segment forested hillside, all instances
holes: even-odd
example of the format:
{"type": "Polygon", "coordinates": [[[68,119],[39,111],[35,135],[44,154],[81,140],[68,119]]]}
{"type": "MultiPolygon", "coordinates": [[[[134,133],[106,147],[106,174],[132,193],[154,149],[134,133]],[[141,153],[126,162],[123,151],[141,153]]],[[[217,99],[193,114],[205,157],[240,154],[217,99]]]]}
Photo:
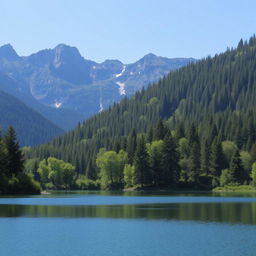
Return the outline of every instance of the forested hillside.
{"type": "MultiPolygon", "coordinates": [[[[180,139],[184,138],[188,140],[189,150],[183,157],[191,160],[189,169],[193,168],[193,164],[199,168],[202,163],[202,155],[207,155],[207,152],[199,152],[204,148],[210,148],[208,154],[213,154],[213,144],[217,150],[222,141],[232,141],[240,153],[244,150],[250,151],[256,141],[256,122],[255,118],[256,108],[256,39],[254,35],[248,42],[240,41],[236,49],[229,49],[224,53],[198,61],[171,73],[147,89],[137,93],[132,99],[125,99],[111,107],[107,110],[95,116],[79,126],[74,130],[46,145],[40,146],[27,153],[29,157],[45,158],[49,156],[53,156],[73,163],[76,167],[77,172],[85,174],[89,177],[96,179],[98,174],[98,169],[96,165],[96,156],[100,148],[104,147],[108,150],[114,150],[118,152],[121,149],[127,150],[129,155],[133,128],[135,134],[147,133],[148,143],[152,142],[152,137],[158,120],[163,119],[166,127],[171,130],[176,144],[180,143],[180,139]],[[198,158],[199,163],[193,163],[192,157],[198,158]]],[[[221,169],[227,168],[229,163],[215,168],[215,175],[220,176],[221,169]]],[[[187,167],[182,167],[180,162],[180,168],[184,171],[187,167]]],[[[157,136],[153,140],[164,139],[157,136]]]]}
{"type": "Polygon", "coordinates": [[[10,125],[15,127],[21,145],[35,145],[46,142],[63,133],[64,131],[59,128],[46,119],[38,113],[32,109],[27,106],[22,102],[16,98],[4,92],[0,91],[0,122],[1,130],[6,131],[10,125]]]}

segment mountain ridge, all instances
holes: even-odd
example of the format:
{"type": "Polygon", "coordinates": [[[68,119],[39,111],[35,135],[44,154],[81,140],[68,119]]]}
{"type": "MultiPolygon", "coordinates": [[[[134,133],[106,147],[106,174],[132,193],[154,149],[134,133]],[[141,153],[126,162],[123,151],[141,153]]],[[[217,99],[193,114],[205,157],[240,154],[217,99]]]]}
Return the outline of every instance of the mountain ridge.
{"type": "MultiPolygon", "coordinates": [[[[0,47],[0,73],[4,74],[14,81],[16,85],[11,89],[0,80],[1,89],[21,99],[20,94],[22,93],[26,99],[26,103],[32,107],[35,105],[34,99],[42,105],[36,109],[42,114],[57,125],[66,130],[73,128],[77,123],[82,121],[126,97],[130,97],[136,92],[165,76],[171,71],[195,61],[193,58],[180,58],[170,59],[157,56],[151,53],[146,55],[135,63],[125,64],[118,60],[106,60],[102,63],[98,63],[84,58],[76,47],[60,44],[52,49],[44,49],[28,56],[18,56],[12,46],[10,44],[0,47]],[[41,111],[42,106],[46,106],[56,112],[54,109],[62,109],[67,117],[67,122],[54,114],[55,118],[47,114],[52,111],[41,111]]],[[[11,87],[14,83],[10,81],[11,87]]]]}

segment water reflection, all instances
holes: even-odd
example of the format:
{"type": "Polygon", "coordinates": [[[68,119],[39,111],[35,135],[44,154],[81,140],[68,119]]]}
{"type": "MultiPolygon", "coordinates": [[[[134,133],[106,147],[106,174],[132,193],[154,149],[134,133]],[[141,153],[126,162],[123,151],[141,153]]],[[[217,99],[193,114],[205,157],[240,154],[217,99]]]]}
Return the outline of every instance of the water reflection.
{"type": "Polygon", "coordinates": [[[138,205],[88,206],[64,206],[30,205],[0,205],[0,217],[46,217],[81,218],[85,217],[98,218],[107,218],[144,219],[187,220],[210,222],[223,222],[249,224],[256,224],[256,203],[186,203],[184,204],[156,204],[138,205]]]}

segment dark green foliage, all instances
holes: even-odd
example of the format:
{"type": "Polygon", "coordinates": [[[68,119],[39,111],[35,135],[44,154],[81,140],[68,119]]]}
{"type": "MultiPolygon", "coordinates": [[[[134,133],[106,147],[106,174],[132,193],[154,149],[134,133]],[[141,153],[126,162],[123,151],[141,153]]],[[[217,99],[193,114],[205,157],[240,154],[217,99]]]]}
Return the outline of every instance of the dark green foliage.
{"type": "Polygon", "coordinates": [[[184,125],[181,121],[177,126],[176,133],[176,138],[180,139],[181,138],[185,137],[185,132],[184,125]]]}
{"type": "Polygon", "coordinates": [[[189,130],[188,135],[189,146],[192,147],[194,146],[192,145],[198,145],[199,143],[199,139],[198,132],[196,128],[194,123],[192,123],[189,130]]]}
{"type": "Polygon", "coordinates": [[[152,180],[152,176],[150,172],[149,163],[149,156],[147,151],[144,137],[143,136],[138,140],[134,158],[135,175],[136,183],[139,184],[142,188],[144,185],[148,185],[151,184],[152,180]]]}
{"type": "Polygon", "coordinates": [[[6,134],[3,138],[0,138],[0,194],[36,194],[40,193],[40,185],[36,182],[28,175],[24,171],[24,160],[23,155],[20,149],[17,141],[15,132],[13,128],[10,126],[6,134]]]}
{"type": "Polygon", "coordinates": [[[153,136],[154,140],[163,140],[167,132],[168,131],[164,125],[162,120],[159,120],[156,127],[154,131],[154,135],[153,136]]]}
{"type": "Polygon", "coordinates": [[[11,177],[12,175],[16,175],[23,172],[24,165],[24,161],[23,156],[18,143],[17,141],[16,134],[13,128],[14,127],[9,127],[9,128],[4,138],[4,142],[6,147],[7,152],[6,165],[6,175],[7,177],[11,177]]]}
{"type": "Polygon", "coordinates": [[[165,186],[174,186],[177,184],[179,177],[180,168],[178,163],[179,161],[179,156],[177,151],[177,147],[173,138],[170,133],[169,131],[165,136],[163,142],[162,163],[163,172],[162,179],[162,184],[165,186]]]}
{"type": "Polygon", "coordinates": [[[210,165],[210,171],[213,176],[218,177],[221,175],[221,171],[226,168],[225,156],[224,155],[220,138],[219,137],[215,137],[212,144],[211,148],[210,165]]]}
{"type": "Polygon", "coordinates": [[[256,144],[253,144],[251,148],[250,154],[251,156],[252,163],[256,162],[256,144]]]}
{"type": "Polygon", "coordinates": [[[189,160],[190,160],[189,164],[188,178],[188,182],[194,184],[198,184],[198,180],[200,173],[200,147],[199,143],[194,143],[191,145],[190,156],[189,160]]]}
{"type": "Polygon", "coordinates": [[[148,133],[147,138],[147,142],[151,143],[153,140],[154,132],[153,128],[151,128],[148,133]]]}
{"type": "Polygon", "coordinates": [[[240,154],[238,149],[237,149],[231,160],[229,169],[230,169],[231,174],[235,183],[240,183],[240,184],[244,182],[245,178],[245,176],[242,162],[240,154]]]}
{"type": "Polygon", "coordinates": [[[137,144],[137,136],[134,128],[129,136],[128,135],[127,144],[128,160],[130,164],[133,162],[133,159],[135,152],[137,144]]]}
{"type": "Polygon", "coordinates": [[[7,175],[7,159],[8,155],[7,154],[7,150],[5,145],[1,137],[0,138],[0,176],[3,175],[7,175]]]}
{"type": "Polygon", "coordinates": [[[201,173],[204,174],[208,175],[210,171],[210,158],[211,152],[210,145],[207,139],[206,139],[202,142],[201,153],[201,173]]]}

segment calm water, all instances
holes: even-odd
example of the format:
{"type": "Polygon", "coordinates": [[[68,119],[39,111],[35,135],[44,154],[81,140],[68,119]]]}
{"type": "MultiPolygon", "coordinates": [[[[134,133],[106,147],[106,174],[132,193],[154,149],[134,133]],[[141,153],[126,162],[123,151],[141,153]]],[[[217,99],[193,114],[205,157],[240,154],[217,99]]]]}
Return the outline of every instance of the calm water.
{"type": "Polygon", "coordinates": [[[168,193],[164,192],[152,193],[139,192],[121,193],[92,192],[82,193],[68,193],[60,192],[49,195],[29,197],[0,197],[0,255],[15,256],[103,256],[131,256],[135,255],[142,256],[216,256],[220,255],[227,256],[256,256],[256,194],[168,193]]]}

